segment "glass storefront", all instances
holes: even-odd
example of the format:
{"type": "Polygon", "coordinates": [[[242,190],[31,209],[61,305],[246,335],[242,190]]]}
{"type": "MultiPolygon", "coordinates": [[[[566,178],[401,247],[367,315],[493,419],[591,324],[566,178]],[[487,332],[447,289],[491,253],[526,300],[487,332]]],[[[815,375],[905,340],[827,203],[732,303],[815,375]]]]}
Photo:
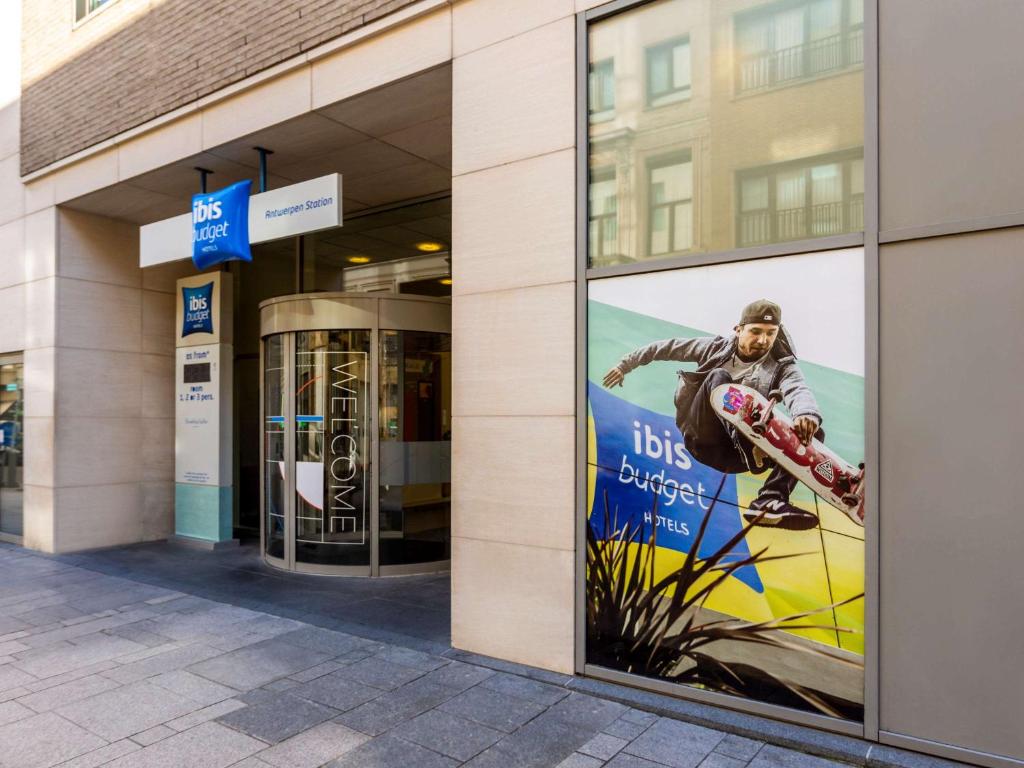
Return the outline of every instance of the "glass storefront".
{"type": "Polygon", "coordinates": [[[587,408],[579,426],[587,457],[579,485],[586,520],[578,541],[586,576],[580,591],[585,632],[580,663],[588,674],[854,733],[865,714],[865,524],[867,483],[865,373],[864,135],[863,0],[640,0],[587,13],[588,104],[580,118],[589,135],[579,157],[588,167],[585,219],[590,230],[578,257],[589,270],[584,304],[586,377],[578,393],[587,408]]]}
{"type": "Polygon", "coordinates": [[[589,82],[589,266],[599,267],[857,232],[863,229],[864,172],[863,167],[863,0],[730,0],[659,0],[591,24],[588,36],[589,82]]]}
{"type": "Polygon", "coordinates": [[[279,567],[308,572],[365,575],[430,571],[446,567],[450,558],[450,439],[451,385],[450,302],[439,298],[335,293],[281,297],[261,305],[263,406],[263,548],[267,561],[279,567]]]}
{"type": "Polygon", "coordinates": [[[24,400],[23,393],[23,363],[21,355],[0,356],[0,533],[20,537],[23,533],[23,421],[24,400]]]}

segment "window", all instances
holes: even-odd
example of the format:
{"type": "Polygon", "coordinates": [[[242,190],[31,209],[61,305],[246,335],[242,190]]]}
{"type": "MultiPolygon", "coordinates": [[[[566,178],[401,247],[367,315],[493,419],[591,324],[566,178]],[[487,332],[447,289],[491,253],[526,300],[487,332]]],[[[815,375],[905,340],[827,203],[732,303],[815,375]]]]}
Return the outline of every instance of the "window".
{"type": "Polygon", "coordinates": [[[775,242],[833,235],[863,230],[863,158],[859,149],[854,152],[814,158],[741,172],[738,179],[739,206],[737,243],[740,247],[775,242]]]}
{"type": "Polygon", "coordinates": [[[862,230],[863,169],[858,164],[864,141],[863,66],[852,66],[860,57],[863,0],[742,0],[733,4],[714,0],[649,0],[597,18],[587,24],[587,70],[580,69],[578,87],[587,89],[587,110],[580,116],[586,135],[586,174],[579,177],[580,192],[589,199],[589,211],[579,211],[590,230],[584,237],[588,266],[602,268],[734,249],[744,244],[758,245],[862,230]],[[736,63],[751,56],[751,79],[766,66],[764,78],[747,82],[756,97],[737,96],[736,63]],[[839,75],[806,87],[766,87],[780,81],[796,83],[810,71],[828,71],[842,63],[839,75]],[[771,53],[793,49],[803,52],[797,58],[771,53]]]}
{"type": "Polygon", "coordinates": [[[589,235],[590,251],[595,263],[607,263],[613,261],[619,252],[618,243],[618,200],[617,181],[614,169],[602,169],[592,172],[589,190],[589,235]]]}
{"type": "Polygon", "coordinates": [[[591,64],[589,74],[589,115],[591,121],[607,120],[614,116],[615,98],[614,59],[606,59],[591,64]]]}
{"type": "Polygon", "coordinates": [[[653,107],[657,107],[687,99],[691,94],[691,70],[689,38],[683,38],[657,45],[647,49],[647,105],[653,107]]]}
{"type": "Polygon", "coordinates": [[[863,0],[803,0],[799,2],[777,3],[738,15],[735,20],[735,33],[737,58],[736,75],[736,89],[738,93],[748,92],[799,81],[863,64],[863,0]]]}
{"type": "Polygon", "coordinates": [[[75,0],[75,23],[81,22],[91,15],[114,2],[116,0],[75,0]]]}
{"type": "Polygon", "coordinates": [[[23,469],[24,465],[23,422],[24,403],[23,390],[23,359],[21,354],[0,356],[0,533],[21,537],[23,530],[23,469]]]}
{"type": "Polygon", "coordinates": [[[652,163],[649,167],[649,254],[655,256],[689,250],[693,246],[692,181],[692,162],[688,152],[652,163]]]}

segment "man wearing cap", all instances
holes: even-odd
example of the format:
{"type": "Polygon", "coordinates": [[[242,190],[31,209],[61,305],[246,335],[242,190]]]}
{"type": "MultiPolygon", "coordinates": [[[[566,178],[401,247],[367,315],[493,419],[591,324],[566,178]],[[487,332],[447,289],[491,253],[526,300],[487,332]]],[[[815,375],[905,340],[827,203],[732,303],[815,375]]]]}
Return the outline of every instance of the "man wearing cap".
{"type": "Polygon", "coordinates": [[[791,530],[805,530],[817,526],[817,516],[788,502],[797,480],[754,447],[714,411],[708,395],[720,384],[739,383],[750,387],[767,397],[773,390],[781,390],[786,408],[792,417],[796,433],[806,446],[815,437],[824,438],[818,405],[798,366],[793,344],[781,321],[781,307],[768,300],[758,300],[745,307],[733,335],[658,341],[630,352],[603,377],[605,387],[621,386],[626,375],[636,368],[654,361],[674,361],[697,363],[696,372],[679,371],[679,383],[675,394],[676,420],[688,452],[701,463],[726,473],[771,471],[756,498],[742,514],[749,522],[791,530]]]}

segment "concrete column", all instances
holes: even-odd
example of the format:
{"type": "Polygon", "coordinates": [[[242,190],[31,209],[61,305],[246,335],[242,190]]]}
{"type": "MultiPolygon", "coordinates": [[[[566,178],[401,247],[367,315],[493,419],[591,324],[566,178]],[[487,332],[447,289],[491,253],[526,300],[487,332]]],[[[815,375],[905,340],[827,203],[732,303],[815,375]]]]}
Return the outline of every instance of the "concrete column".
{"type": "Polygon", "coordinates": [[[454,352],[452,644],[459,648],[564,672],[572,671],[574,640],[574,393],[575,360],[574,131],[574,5],[572,0],[537,0],[533,2],[469,2],[453,6],[453,333],[454,352]]]}

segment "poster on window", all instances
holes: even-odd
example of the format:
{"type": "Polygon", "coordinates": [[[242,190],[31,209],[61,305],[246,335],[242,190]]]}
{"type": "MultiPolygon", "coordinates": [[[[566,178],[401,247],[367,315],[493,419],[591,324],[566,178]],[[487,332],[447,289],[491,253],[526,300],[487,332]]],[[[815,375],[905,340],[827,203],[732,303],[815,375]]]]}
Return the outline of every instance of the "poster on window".
{"type": "Polygon", "coordinates": [[[587,660],[589,664],[856,722],[863,717],[864,539],[864,490],[872,480],[864,471],[864,353],[863,250],[857,248],[595,280],[588,285],[588,401],[587,660]]]}

